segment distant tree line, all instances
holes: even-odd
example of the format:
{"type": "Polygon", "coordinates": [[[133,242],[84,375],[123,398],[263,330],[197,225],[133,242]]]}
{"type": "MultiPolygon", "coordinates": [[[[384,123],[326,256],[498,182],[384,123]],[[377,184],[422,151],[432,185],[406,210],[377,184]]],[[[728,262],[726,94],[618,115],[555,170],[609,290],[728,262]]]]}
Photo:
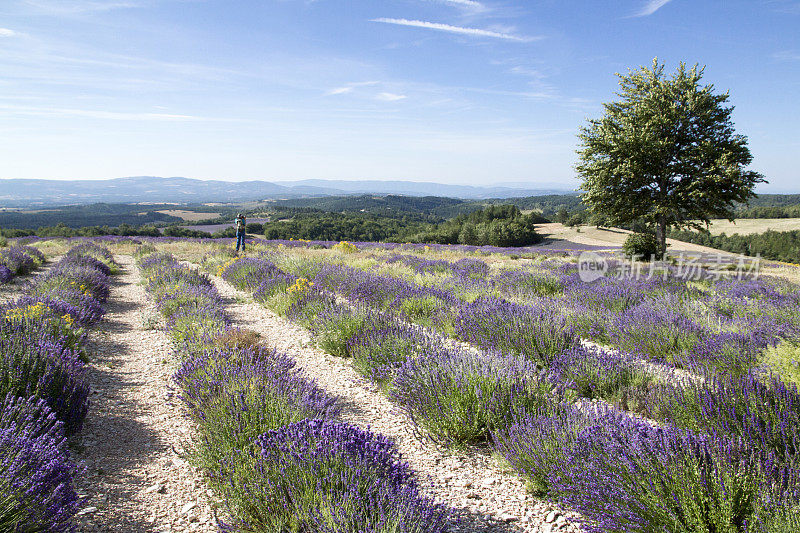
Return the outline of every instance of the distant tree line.
{"type": "Polygon", "coordinates": [[[800,263],[800,230],[786,231],[781,232],[770,230],[763,233],[746,235],[734,234],[729,236],[725,234],[714,236],[706,232],[685,230],[681,231],[672,231],[669,236],[674,239],[710,247],[733,253],[755,256],[759,254],[762,258],[794,263],[800,263]]]}
{"type": "MultiPolygon", "coordinates": [[[[412,232],[422,228],[423,224],[403,219],[384,217],[368,214],[316,212],[301,212],[294,214],[291,218],[273,221],[263,224],[263,233],[266,239],[288,239],[370,241],[402,241],[412,232]]],[[[248,224],[248,233],[253,233],[252,225],[248,224]]]]}
{"type": "Polygon", "coordinates": [[[144,206],[132,204],[114,204],[98,203],[89,205],[57,207],[31,212],[9,211],[0,211],[0,227],[16,229],[47,227],[54,227],[60,224],[75,228],[95,226],[100,227],[106,226],[115,227],[123,223],[133,226],[153,225],[157,223],[173,223],[182,222],[180,218],[157,212],[159,210],[172,209],[176,206],[144,206]]]}
{"type": "MultiPolygon", "coordinates": [[[[436,224],[410,220],[408,216],[399,218],[359,213],[332,213],[306,208],[294,208],[291,218],[273,220],[266,223],[251,223],[246,227],[250,235],[263,234],[266,239],[297,239],[343,241],[426,242],[433,243],[508,246],[523,246],[539,242],[542,237],[535,232],[535,224],[544,220],[537,214],[523,214],[518,207],[511,205],[500,205],[458,216],[450,220],[436,224]]],[[[119,227],[99,226],[72,228],[64,224],[41,227],[36,230],[12,229],[0,229],[0,234],[10,238],[34,235],[42,237],[66,237],[112,235],[135,236],[164,236],[197,238],[222,238],[235,236],[235,229],[231,226],[213,234],[178,225],[167,226],[161,230],[153,226],[133,226],[123,223],[119,227]]]]}
{"type": "Polygon", "coordinates": [[[736,217],[746,219],[761,219],[784,218],[800,218],[800,204],[795,205],[781,206],[765,206],[743,207],[736,211],[736,217]]]}
{"type": "Polygon", "coordinates": [[[157,227],[150,225],[135,226],[123,223],[117,227],[101,226],[91,226],[76,228],[70,227],[62,223],[52,226],[44,226],[37,229],[20,229],[10,228],[0,229],[0,235],[11,238],[18,237],[32,236],[47,237],[92,237],[108,235],[125,236],[161,236],[162,234],[157,227]]]}
{"type": "Polygon", "coordinates": [[[547,221],[536,213],[524,215],[516,205],[497,205],[467,214],[463,214],[412,236],[410,240],[414,242],[428,242],[444,244],[490,245],[503,247],[524,246],[540,242],[542,238],[535,230],[535,225],[547,221]]]}

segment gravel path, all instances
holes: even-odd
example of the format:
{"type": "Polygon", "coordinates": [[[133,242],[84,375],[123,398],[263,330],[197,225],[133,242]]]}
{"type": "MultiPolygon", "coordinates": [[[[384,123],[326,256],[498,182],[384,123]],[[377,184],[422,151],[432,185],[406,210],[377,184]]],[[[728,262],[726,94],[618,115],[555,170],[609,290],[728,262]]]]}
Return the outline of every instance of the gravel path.
{"type": "Polygon", "coordinates": [[[550,502],[538,500],[526,493],[523,480],[516,474],[505,471],[492,457],[488,447],[470,447],[460,451],[442,449],[427,441],[422,441],[413,435],[411,423],[375,386],[358,375],[345,360],[327,354],[313,345],[308,331],[282,318],[255,302],[245,293],[237,290],[221,278],[212,276],[219,293],[228,300],[227,310],[236,325],[259,332],[267,344],[294,357],[304,372],[326,390],[343,398],[346,404],[342,417],[345,421],[372,429],[394,439],[404,457],[420,476],[423,486],[427,478],[430,492],[437,499],[458,510],[461,517],[460,531],[479,532],[502,531],[527,532],[578,531],[578,526],[568,523],[564,512],[550,502]]]}
{"type": "Polygon", "coordinates": [[[62,256],[56,256],[49,259],[40,267],[26,275],[20,276],[16,276],[8,283],[4,284],[0,284],[0,305],[15,300],[20,297],[25,295],[36,277],[48,271],[62,256]]]}
{"type": "Polygon", "coordinates": [[[163,331],[143,329],[144,318],[156,314],[139,282],[138,270],[130,256],[117,256],[117,260],[124,270],[114,278],[105,319],[92,335],[90,354],[91,406],[82,432],[72,439],[77,458],[85,462],[86,474],[78,479],[78,491],[86,500],[78,517],[79,531],[129,532],[216,531],[211,508],[200,473],[186,463],[179,454],[189,437],[191,429],[189,421],[182,416],[182,407],[169,391],[170,379],[176,365],[169,342],[163,331]]]}

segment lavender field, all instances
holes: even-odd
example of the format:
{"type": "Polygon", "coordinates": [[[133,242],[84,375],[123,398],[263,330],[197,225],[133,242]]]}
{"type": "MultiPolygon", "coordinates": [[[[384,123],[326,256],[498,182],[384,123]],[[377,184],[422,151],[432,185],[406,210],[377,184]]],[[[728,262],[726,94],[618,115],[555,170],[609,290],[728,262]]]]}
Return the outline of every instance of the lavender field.
{"type": "MultiPolygon", "coordinates": [[[[796,272],[784,266],[749,262],[636,264],[609,252],[591,255],[605,270],[588,277],[580,250],[538,250],[346,242],[256,241],[241,256],[217,240],[108,238],[93,240],[30,240],[0,251],[0,273],[8,270],[3,290],[0,439],[5,458],[0,467],[0,524],[8,531],[74,531],[86,504],[72,487],[82,468],[66,444],[80,442],[83,420],[95,416],[89,405],[93,330],[101,323],[112,279],[123,263],[139,280],[157,317],[148,323],[172,346],[168,360],[177,408],[192,427],[185,459],[203,475],[196,497],[214,510],[214,526],[224,531],[349,532],[506,531],[787,532],[800,530],[800,346],[800,291],[796,272]]],[[[200,526],[188,519],[171,527],[189,531],[200,526]]],[[[142,357],[132,349],[124,358],[142,357]]]]}

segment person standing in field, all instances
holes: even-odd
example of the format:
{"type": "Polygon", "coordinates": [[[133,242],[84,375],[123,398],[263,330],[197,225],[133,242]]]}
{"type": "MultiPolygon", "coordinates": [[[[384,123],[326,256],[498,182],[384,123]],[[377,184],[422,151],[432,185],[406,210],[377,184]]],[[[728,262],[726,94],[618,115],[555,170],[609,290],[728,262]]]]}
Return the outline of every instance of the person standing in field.
{"type": "Polygon", "coordinates": [[[241,246],[242,253],[245,251],[246,222],[246,216],[241,213],[239,213],[235,219],[236,235],[237,240],[236,244],[236,248],[237,254],[241,246]]]}

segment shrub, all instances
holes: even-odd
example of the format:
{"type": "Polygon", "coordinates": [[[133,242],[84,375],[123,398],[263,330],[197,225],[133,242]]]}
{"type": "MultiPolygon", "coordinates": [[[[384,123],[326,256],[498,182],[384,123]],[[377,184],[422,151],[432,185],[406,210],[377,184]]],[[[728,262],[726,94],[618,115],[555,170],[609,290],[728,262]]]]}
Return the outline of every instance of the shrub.
{"type": "Polygon", "coordinates": [[[650,400],[648,414],[653,417],[687,429],[728,435],[732,438],[741,438],[773,454],[784,463],[800,466],[800,394],[796,385],[785,383],[773,375],[765,380],[752,372],[744,376],[709,376],[701,383],[687,382],[680,386],[666,386],[657,391],[650,400]]]}
{"type": "Polygon", "coordinates": [[[462,306],[455,323],[455,333],[458,338],[481,346],[485,348],[523,356],[535,361],[540,366],[545,367],[559,354],[576,346],[579,340],[574,328],[557,311],[552,304],[521,305],[489,297],[480,297],[476,301],[462,306]]]}
{"type": "Polygon", "coordinates": [[[71,460],[62,424],[43,400],[16,398],[9,394],[0,406],[0,496],[0,531],[36,531],[69,532],[74,531],[72,520],[80,505],[80,501],[73,488],[73,480],[79,470],[71,460]]]}
{"type": "Polygon", "coordinates": [[[83,360],[85,356],[84,344],[86,337],[84,330],[77,325],[71,314],[61,313],[58,305],[52,307],[41,301],[26,303],[19,302],[6,307],[1,319],[9,323],[21,325],[24,330],[33,328],[42,335],[41,340],[48,340],[56,343],[66,350],[70,350],[80,355],[83,360]]]}
{"type": "Polygon", "coordinates": [[[595,347],[587,347],[582,345],[561,353],[551,362],[549,369],[559,381],[566,383],[568,387],[573,388],[580,397],[591,399],[602,399],[612,403],[618,402],[627,391],[644,387],[655,380],[643,365],[619,353],[595,347]]]}
{"type": "Polygon", "coordinates": [[[362,375],[379,384],[384,384],[391,381],[396,370],[421,346],[429,342],[422,335],[412,328],[398,321],[393,321],[382,327],[364,330],[355,335],[348,343],[347,351],[353,359],[353,368],[362,375]]]}
{"type": "Polygon", "coordinates": [[[359,250],[355,245],[351,243],[346,241],[342,241],[334,245],[331,249],[339,252],[349,254],[358,252],[359,250]]]}
{"type": "Polygon", "coordinates": [[[0,324],[0,398],[10,394],[17,396],[32,397],[44,400],[65,426],[65,430],[70,433],[80,430],[87,411],[89,390],[85,367],[78,353],[68,349],[62,344],[49,338],[49,325],[30,321],[22,322],[3,320],[0,324]]]}
{"type": "Polygon", "coordinates": [[[760,522],[785,506],[795,502],[796,472],[779,465],[770,454],[766,454],[743,441],[712,437],[667,427],[659,427],[608,408],[562,406],[557,409],[520,417],[509,429],[495,434],[495,441],[499,451],[533,482],[534,487],[565,503],[582,515],[584,530],[592,532],[621,531],[642,532],[752,531],[748,526],[760,522]]]}
{"type": "Polygon", "coordinates": [[[352,311],[345,309],[336,309],[329,312],[324,312],[317,316],[313,329],[315,339],[320,348],[330,354],[341,357],[350,357],[349,347],[351,342],[356,335],[375,328],[380,321],[378,317],[366,311],[357,309],[352,311]]]}
{"type": "Polygon", "coordinates": [[[71,264],[69,259],[65,258],[54,266],[48,271],[37,278],[36,283],[38,290],[65,289],[74,289],[91,296],[102,303],[108,299],[110,292],[110,281],[109,277],[93,268],[71,264]]]}
{"type": "Polygon", "coordinates": [[[64,287],[60,286],[50,287],[36,285],[28,292],[29,296],[22,297],[17,301],[18,305],[29,305],[40,301],[52,309],[68,314],[77,322],[83,325],[93,324],[101,320],[105,312],[99,301],[79,290],[68,285],[64,287]]]}
{"type": "Polygon", "coordinates": [[[0,263],[4,264],[13,275],[26,275],[44,262],[44,255],[37,249],[26,246],[10,246],[0,250],[0,263]]]}
{"type": "Polygon", "coordinates": [[[522,358],[439,347],[430,347],[427,352],[408,359],[397,371],[391,387],[391,398],[401,406],[415,425],[436,441],[448,444],[458,444],[485,441],[491,433],[511,423],[515,414],[522,411],[531,411],[547,403],[556,386],[547,376],[540,375],[534,364],[522,358]]]}
{"type": "Polygon", "coordinates": [[[0,263],[0,284],[9,283],[14,277],[14,273],[4,264],[0,263]]]}
{"type": "Polygon", "coordinates": [[[562,292],[565,285],[561,279],[551,274],[544,272],[529,272],[518,270],[509,270],[501,273],[491,279],[491,285],[506,294],[528,296],[528,297],[547,296],[553,296],[562,292]]]}
{"type": "Polygon", "coordinates": [[[412,297],[401,300],[399,306],[399,313],[406,316],[409,320],[425,326],[431,326],[434,324],[433,319],[445,312],[449,311],[449,305],[440,299],[433,296],[424,296],[420,297],[412,297]]]}
{"type": "Polygon", "coordinates": [[[574,447],[578,434],[589,425],[587,414],[572,405],[551,403],[540,407],[538,409],[518,412],[507,426],[496,430],[492,435],[495,449],[504,456],[512,467],[527,477],[529,483],[528,487],[536,496],[544,496],[549,492],[551,475],[567,460],[568,452],[574,447]]]}
{"type": "MultiPolygon", "coordinates": [[[[186,404],[190,414],[197,423],[199,434],[195,459],[200,466],[215,473],[221,461],[236,450],[248,448],[252,439],[263,432],[303,419],[335,416],[341,408],[336,399],[330,396],[296,371],[294,361],[286,355],[264,349],[234,350],[223,349],[207,351],[186,361],[173,378],[181,389],[181,397],[186,404]]],[[[225,481],[214,478],[215,485],[225,481]]]]}
{"type": "Polygon", "coordinates": [[[261,342],[260,334],[256,331],[245,329],[229,329],[213,339],[213,347],[231,350],[244,350],[256,348],[261,342]]]}
{"type": "Polygon", "coordinates": [[[234,472],[223,471],[226,483],[222,484],[225,496],[232,512],[249,531],[368,531],[378,533],[436,533],[446,531],[448,514],[444,508],[421,496],[407,464],[402,462],[394,444],[386,438],[348,424],[321,420],[304,420],[265,433],[257,439],[258,449],[239,452],[243,456],[234,472]]]}
{"type": "Polygon", "coordinates": [[[15,302],[14,307],[27,307],[39,304],[48,309],[48,314],[60,317],[68,316],[76,323],[86,326],[93,324],[101,320],[105,312],[97,300],[80,292],[56,289],[49,291],[34,291],[34,296],[23,296],[15,302]]]}
{"type": "Polygon", "coordinates": [[[657,259],[661,259],[657,240],[655,235],[651,233],[631,233],[624,242],[622,248],[623,253],[629,257],[638,257],[648,261],[652,256],[657,259]]]}
{"type": "Polygon", "coordinates": [[[184,356],[189,356],[200,353],[208,346],[213,344],[213,340],[223,334],[229,325],[229,319],[222,309],[208,307],[200,309],[179,310],[168,320],[166,329],[176,350],[184,356]]]}
{"type": "Polygon", "coordinates": [[[623,414],[608,411],[592,417],[591,424],[580,432],[560,468],[553,469],[549,481],[552,494],[580,513],[585,519],[584,529],[596,532],[614,531],[649,532],[746,531],[748,526],[795,502],[792,492],[798,481],[796,471],[779,466],[772,457],[742,441],[701,435],[668,427],[660,428],[623,414]]]}
{"type": "Polygon", "coordinates": [[[615,318],[608,333],[611,342],[622,350],[644,359],[671,364],[679,364],[708,332],[681,312],[673,309],[663,302],[647,301],[624,312],[615,318]]]}

